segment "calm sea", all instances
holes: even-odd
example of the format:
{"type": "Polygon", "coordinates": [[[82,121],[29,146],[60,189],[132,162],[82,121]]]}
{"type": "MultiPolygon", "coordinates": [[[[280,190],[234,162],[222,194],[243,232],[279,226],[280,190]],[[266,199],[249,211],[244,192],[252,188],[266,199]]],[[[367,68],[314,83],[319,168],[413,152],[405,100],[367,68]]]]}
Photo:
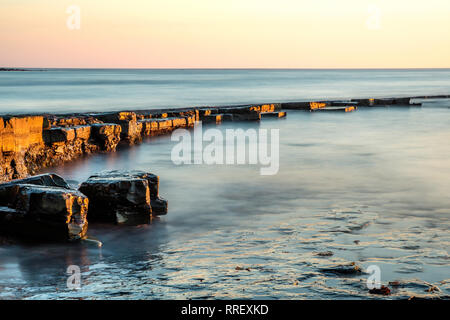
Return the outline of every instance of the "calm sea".
{"type": "MultiPolygon", "coordinates": [[[[93,224],[89,225],[89,236],[101,240],[104,245],[101,249],[86,244],[74,245],[6,245],[0,245],[0,298],[55,299],[83,298],[88,299],[196,299],[201,298],[322,299],[381,298],[367,293],[367,274],[332,274],[329,269],[354,263],[365,269],[375,265],[380,269],[381,282],[390,286],[394,294],[386,298],[405,299],[411,296],[450,297],[450,100],[428,100],[421,108],[413,107],[360,109],[352,113],[310,113],[290,110],[286,119],[268,119],[259,123],[225,123],[216,127],[223,132],[228,128],[280,129],[280,165],[278,175],[260,176],[259,165],[174,165],[171,160],[171,151],[174,145],[169,136],[148,139],[141,145],[123,148],[116,153],[94,155],[47,171],[57,172],[75,186],[93,173],[107,169],[141,169],[159,174],[161,181],[160,193],[169,201],[169,214],[151,224],[137,227],[121,227],[93,224]],[[66,288],[68,265],[80,265],[82,286],[76,291],[66,288]],[[439,286],[440,291],[427,292],[431,285],[439,286]],[[329,251],[331,256],[317,255],[329,251]]],[[[450,72],[446,70],[373,71],[227,70],[198,71],[126,70],[55,71],[0,74],[0,104],[3,111],[70,111],[211,104],[226,104],[336,97],[449,94],[450,72]]]]}
{"type": "Polygon", "coordinates": [[[0,72],[0,113],[9,112],[70,112],[171,107],[181,107],[203,105],[218,105],[243,104],[267,102],[296,101],[306,99],[383,97],[396,96],[444,94],[450,93],[450,69],[412,70],[197,70],[189,69],[185,70],[69,69],[51,69],[44,71],[16,72],[0,72]]]}

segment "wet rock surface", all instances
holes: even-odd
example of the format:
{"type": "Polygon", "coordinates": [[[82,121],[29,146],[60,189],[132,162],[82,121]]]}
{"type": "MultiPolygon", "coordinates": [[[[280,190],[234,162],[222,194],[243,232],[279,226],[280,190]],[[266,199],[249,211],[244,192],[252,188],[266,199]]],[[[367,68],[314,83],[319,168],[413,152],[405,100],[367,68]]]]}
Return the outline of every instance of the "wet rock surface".
{"type": "Polygon", "coordinates": [[[67,183],[63,178],[56,174],[50,174],[44,174],[38,175],[23,179],[14,180],[8,183],[0,184],[0,188],[5,188],[9,186],[21,184],[28,184],[45,186],[52,187],[58,187],[67,189],[71,189],[67,183]]]}
{"type": "Polygon", "coordinates": [[[0,185],[0,231],[5,234],[23,238],[30,238],[42,240],[49,240],[66,241],[83,239],[86,235],[88,225],[87,220],[88,200],[86,196],[75,190],[70,189],[63,179],[55,175],[41,175],[0,185]]]}
{"type": "Polygon", "coordinates": [[[374,288],[369,290],[369,293],[372,294],[385,295],[389,295],[391,294],[391,290],[387,287],[383,285],[379,288],[374,288]]]}
{"type": "Polygon", "coordinates": [[[88,219],[92,221],[111,222],[118,224],[136,225],[149,223],[154,216],[167,214],[167,201],[159,196],[159,177],[153,174],[142,171],[135,170],[126,172],[116,171],[105,172],[92,176],[80,186],[79,190],[71,189],[65,180],[56,174],[43,174],[0,184],[0,234],[21,238],[29,238],[41,240],[78,240],[86,238],[88,219]]]}
{"type": "Polygon", "coordinates": [[[91,176],[87,181],[83,182],[78,190],[89,197],[90,201],[89,221],[102,221],[120,224],[129,224],[133,225],[147,223],[150,221],[152,215],[162,215],[167,213],[167,201],[159,197],[159,178],[155,175],[141,171],[130,171],[126,172],[116,171],[110,171],[91,176]]]}

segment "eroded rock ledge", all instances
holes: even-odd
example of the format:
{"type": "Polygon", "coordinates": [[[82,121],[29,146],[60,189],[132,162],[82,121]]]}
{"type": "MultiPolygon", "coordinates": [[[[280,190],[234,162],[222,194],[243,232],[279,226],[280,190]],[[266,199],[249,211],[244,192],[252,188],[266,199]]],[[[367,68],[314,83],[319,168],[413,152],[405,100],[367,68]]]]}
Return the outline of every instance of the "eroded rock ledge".
{"type": "Polygon", "coordinates": [[[140,143],[144,137],[165,134],[170,132],[177,128],[192,127],[198,121],[217,123],[225,121],[259,121],[263,118],[278,118],[285,117],[287,113],[280,110],[294,109],[317,112],[338,111],[349,112],[354,111],[359,107],[370,107],[390,105],[398,105],[415,106],[421,104],[411,103],[411,99],[449,98],[448,94],[438,96],[430,96],[372,99],[356,99],[341,101],[288,102],[280,103],[217,107],[197,107],[177,109],[146,110],[115,112],[54,115],[49,114],[16,116],[14,115],[0,116],[0,182],[6,182],[16,179],[24,178],[37,173],[43,168],[57,165],[81,156],[97,152],[108,152],[115,151],[119,144],[133,144],[140,143]]]}
{"type": "Polygon", "coordinates": [[[218,122],[230,120],[247,121],[259,121],[262,113],[271,113],[278,116],[275,111],[281,109],[279,104],[218,108],[211,107],[167,110],[150,110],[80,114],[56,115],[36,115],[6,116],[0,117],[0,182],[4,182],[24,178],[37,173],[43,168],[57,165],[81,156],[97,152],[108,152],[115,151],[119,144],[134,144],[139,143],[147,136],[154,136],[169,133],[175,129],[191,127],[199,120],[207,122],[218,122]]]}

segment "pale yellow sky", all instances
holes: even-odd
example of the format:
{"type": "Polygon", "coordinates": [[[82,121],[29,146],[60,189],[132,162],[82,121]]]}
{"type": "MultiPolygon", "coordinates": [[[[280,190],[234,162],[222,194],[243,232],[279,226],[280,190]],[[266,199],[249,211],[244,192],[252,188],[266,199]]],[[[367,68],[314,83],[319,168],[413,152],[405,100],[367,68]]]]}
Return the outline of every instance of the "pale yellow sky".
{"type": "Polygon", "coordinates": [[[450,0],[162,0],[0,0],[0,66],[25,67],[57,67],[170,68],[450,68],[450,0]],[[68,28],[67,21],[72,15],[65,10],[73,4],[80,9],[80,28],[76,30],[76,19],[71,19],[68,28]]]}

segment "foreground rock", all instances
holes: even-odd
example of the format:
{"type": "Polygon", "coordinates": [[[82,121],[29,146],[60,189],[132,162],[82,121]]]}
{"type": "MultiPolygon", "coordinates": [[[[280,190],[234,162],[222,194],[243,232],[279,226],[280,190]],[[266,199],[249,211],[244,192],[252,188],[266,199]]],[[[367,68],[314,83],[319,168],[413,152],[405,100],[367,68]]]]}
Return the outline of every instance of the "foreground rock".
{"type": "Polygon", "coordinates": [[[18,180],[0,185],[0,233],[26,238],[36,238],[42,240],[72,241],[85,238],[88,226],[87,215],[89,199],[78,191],[70,189],[67,184],[61,177],[54,175],[41,175],[26,179],[18,180]]]}
{"type": "Polygon", "coordinates": [[[86,195],[90,201],[90,207],[88,217],[89,221],[99,221],[110,222],[120,224],[142,224],[150,222],[152,216],[167,214],[167,201],[159,197],[159,178],[155,175],[141,171],[129,171],[125,172],[117,171],[110,171],[91,176],[89,179],[81,184],[79,191],[86,195]]]}

